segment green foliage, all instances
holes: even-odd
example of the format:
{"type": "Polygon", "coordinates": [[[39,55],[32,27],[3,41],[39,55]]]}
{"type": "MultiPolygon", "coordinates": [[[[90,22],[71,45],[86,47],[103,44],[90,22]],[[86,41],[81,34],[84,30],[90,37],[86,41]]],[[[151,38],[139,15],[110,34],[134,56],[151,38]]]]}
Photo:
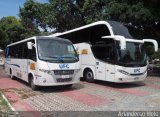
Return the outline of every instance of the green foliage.
{"type": "Polygon", "coordinates": [[[28,0],[24,3],[24,7],[22,8],[20,8],[20,15],[19,13],[21,20],[22,23],[25,27],[26,28],[33,31],[37,33],[38,29],[38,26],[42,26],[40,27],[44,29],[46,28],[45,22],[44,24],[44,19],[46,14],[45,10],[46,12],[47,10],[45,6],[46,6],[45,4],[41,4],[32,0],[28,0]]]}
{"type": "Polygon", "coordinates": [[[10,44],[11,43],[16,42],[29,37],[37,35],[41,35],[39,30],[37,28],[37,30],[35,29],[31,30],[28,28],[24,27],[24,26],[19,19],[16,18],[12,16],[7,16],[9,17],[4,17],[1,19],[0,20],[0,47],[1,49],[5,49],[6,45],[10,44]]]}
{"type": "Polygon", "coordinates": [[[109,14],[108,9],[106,5],[108,2],[105,0],[85,0],[83,5],[82,10],[84,14],[85,20],[86,23],[90,23],[94,21],[103,20],[105,20],[109,18],[110,17],[109,14]]]}
{"type": "Polygon", "coordinates": [[[9,42],[11,43],[22,40],[23,39],[27,36],[25,36],[26,31],[24,27],[17,25],[12,27],[7,30],[6,31],[7,35],[8,33],[9,42]]]}
{"type": "Polygon", "coordinates": [[[153,59],[160,59],[160,50],[159,48],[158,52],[152,54],[150,58],[153,59]]]}
{"type": "Polygon", "coordinates": [[[4,49],[7,44],[9,41],[6,33],[1,29],[0,30],[0,49],[4,49]]]}
{"type": "Polygon", "coordinates": [[[9,30],[7,29],[14,27],[12,26],[21,25],[20,21],[16,18],[13,16],[9,16],[7,17],[3,17],[0,21],[0,29],[2,29],[4,31],[9,30]]]}
{"type": "Polygon", "coordinates": [[[106,19],[116,20],[127,23],[133,22],[132,23],[137,26],[140,27],[145,24],[151,24],[151,22],[155,22],[157,19],[157,14],[155,14],[155,10],[156,12],[158,8],[158,6],[153,5],[156,3],[160,3],[156,0],[152,1],[146,0],[147,1],[141,0],[89,0],[51,0],[47,3],[39,3],[33,0],[27,0],[23,7],[24,8],[20,8],[20,17],[24,25],[29,28],[32,29],[40,27],[45,31],[49,28],[53,28],[56,30],[55,31],[59,32],[72,29],[89,23],[100,20],[108,20],[106,19]],[[153,9],[152,6],[157,7],[153,9]]]}
{"type": "Polygon", "coordinates": [[[154,48],[152,44],[145,44],[146,55],[147,54],[149,58],[149,59],[153,60],[156,59],[160,59],[160,48],[157,53],[156,51],[155,53],[154,48]]]}
{"type": "Polygon", "coordinates": [[[1,34],[0,38],[1,42],[0,40],[0,47],[3,49],[5,49],[6,45],[11,43],[14,42],[21,40],[25,37],[20,35],[23,35],[25,31],[24,32],[24,28],[21,23],[20,20],[19,20],[16,18],[12,16],[7,16],[9,17],[3,17],[0,21],[0,36],[1,34]]]}
{"type": "Polygon", "coordinates": [[[64,31],[70,29],[74,29],[72,28],[78,27],[85,24],[83,17],[83,14],[82,14],[80,9],[78,7],[74,1],[68,0],[50,0],[50,4],[49,2],[48,6],[50,10],[48,17],[48,20],[46,17],[46,21],[50,27],[56,28],[57,31],[64,31]]]}
{"type": "Polygon", "coordinates": [[[0,113],[1,115],[3,111],[4,112],[11,111],[11,109],[5,99],[3,99],[2,94],[0,91],[0,113]]]}

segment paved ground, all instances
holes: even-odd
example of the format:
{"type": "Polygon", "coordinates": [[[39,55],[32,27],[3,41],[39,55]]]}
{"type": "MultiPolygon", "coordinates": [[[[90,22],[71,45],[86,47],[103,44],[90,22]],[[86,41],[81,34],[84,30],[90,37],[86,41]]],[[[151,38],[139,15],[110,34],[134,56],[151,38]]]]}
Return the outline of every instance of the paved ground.
{"type": "Polygon", "coordinates": [[[78,84],[73,85],[73,87],[67,89],[64,87],[43,87],[38,91],[32,91],[28,85],[24,82],[20,80],[10,80],[8,76],[5,75],[3,70],[0,68],[0,90],[4,92],[14,108],[18,111],[30,111],[34,110],[43,111],[160,111],[160,77],[156,76],[157,77],[149,77],[143,82],[120,84],[97,81],[96,83],[89,83],[82,81],[78,84]]]}

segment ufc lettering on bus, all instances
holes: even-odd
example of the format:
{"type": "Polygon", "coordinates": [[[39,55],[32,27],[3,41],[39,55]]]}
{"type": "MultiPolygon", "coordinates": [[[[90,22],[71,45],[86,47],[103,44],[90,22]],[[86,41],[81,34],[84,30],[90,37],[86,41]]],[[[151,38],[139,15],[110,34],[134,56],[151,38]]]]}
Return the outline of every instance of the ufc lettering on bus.
{"type": "Polygon", "coordinates": [[[59,64],[59,68],[62,69],[69,69],[69,64],[59,64]]]}
{"type": "Polygon", "coordinates": [[[139,73],[140,71],[140,69],[134,69],[134,73],[139,73]]]}

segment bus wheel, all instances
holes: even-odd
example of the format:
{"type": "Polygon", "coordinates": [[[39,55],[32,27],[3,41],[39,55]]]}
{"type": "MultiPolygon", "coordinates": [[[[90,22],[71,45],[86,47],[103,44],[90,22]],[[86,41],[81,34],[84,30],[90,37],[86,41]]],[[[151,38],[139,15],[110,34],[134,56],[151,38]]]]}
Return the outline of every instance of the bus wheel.
{"type": "Polygon", "coordinates": [[[29,79],[30,77],[30,85],[31,89],[35,91],[38,90],[38,85],[37,87],[34,83],[34,79],[32,75],[30,75],[29,79]]]}
{"type": "Polygon", "coordinates": [[[10,68],[10,76],[11,80],[14,80],[14,77],[12,73],[12,70],[10,68]]]}
{"type": "Polygon", "coordinates": [[[89,82],[94,82],[94,75],[92,71],[90,70],[85,71],[85,72],[84,76],[85,74],[85,79],[89,82]]]}

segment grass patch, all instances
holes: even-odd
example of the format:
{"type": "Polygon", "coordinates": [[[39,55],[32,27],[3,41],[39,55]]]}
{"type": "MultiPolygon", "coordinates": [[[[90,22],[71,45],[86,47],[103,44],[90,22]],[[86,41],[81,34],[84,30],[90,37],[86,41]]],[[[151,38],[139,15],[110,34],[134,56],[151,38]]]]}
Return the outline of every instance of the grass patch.
{"type": "Polygon", "coordinates": [[[4,100],[1,92],[0,93],[0,111],[3,112],[11,111],[11,110],[8,104],[5,100],[5,98],[4,100]]]}

